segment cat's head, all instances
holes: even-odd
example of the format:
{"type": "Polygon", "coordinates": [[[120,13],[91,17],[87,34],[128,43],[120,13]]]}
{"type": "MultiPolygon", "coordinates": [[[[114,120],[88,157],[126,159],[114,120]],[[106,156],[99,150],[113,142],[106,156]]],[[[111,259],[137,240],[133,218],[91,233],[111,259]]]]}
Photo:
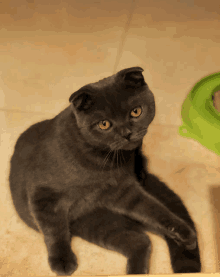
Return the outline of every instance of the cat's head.
{"type": "Polygon", "coordinates": [[[86,85],[70,96],[69,100],[71,103],[73,112],[76,118],[77,124],[80,131],[85,140],[91,145],[105,149],[114,150],[131,150],[140,145],[149,125],[152,121],[155,115],[155,104],[154,97],[147,85],[142,74],[143,69],[139,67],[125,69],[120,71],[116,74],[92,84],[86,85]]]}

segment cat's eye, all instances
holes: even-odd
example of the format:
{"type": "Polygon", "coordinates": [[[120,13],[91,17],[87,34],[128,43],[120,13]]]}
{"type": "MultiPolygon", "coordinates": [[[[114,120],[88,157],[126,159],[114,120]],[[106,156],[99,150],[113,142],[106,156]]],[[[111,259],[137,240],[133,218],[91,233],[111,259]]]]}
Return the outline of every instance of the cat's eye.
{"type": "Polygon", "coordinates": [[[140,116],[142,112],[142,111],[141,107],[137,107],[133,109],[130,114],[131,116],[136,118],[140,116]]]}
{"type": "Polygon", "coordinates": [[[107,120],[103,120],[99,122],[98,125],[100,129],[105,130],[109,129],[111,125],[109,121],[107,120]]]}

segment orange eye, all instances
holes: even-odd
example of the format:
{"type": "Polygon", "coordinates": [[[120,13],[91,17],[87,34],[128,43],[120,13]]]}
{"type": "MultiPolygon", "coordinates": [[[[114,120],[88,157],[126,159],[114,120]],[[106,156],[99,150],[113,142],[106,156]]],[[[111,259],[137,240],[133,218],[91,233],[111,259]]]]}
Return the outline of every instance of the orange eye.
{"type": "Polygon", "coordinates": [[[110,128],[110,122],[106,120],[102,120],[104,121],[100,121],[98,124],[99,128],[103,130],[106,130],[110,128]]]}
{"type": "Polygon", "coordinates": [[[132,113],[130,113],[132,117],[136,117],[136,118],[140,116],[142,112],[142,111],[141,107],[136,107],[138,108],[134,108],[131,112],[132,113]]]}

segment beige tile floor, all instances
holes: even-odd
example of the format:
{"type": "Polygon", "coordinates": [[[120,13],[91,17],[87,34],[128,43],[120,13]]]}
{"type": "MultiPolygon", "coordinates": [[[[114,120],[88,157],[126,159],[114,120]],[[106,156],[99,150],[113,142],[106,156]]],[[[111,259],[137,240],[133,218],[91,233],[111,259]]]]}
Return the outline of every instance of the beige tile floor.
{"type": "MultiPolygon", "coordinates": [[[[220,41],[220,9],[218,1],[191,0],[149,1],[144,0],[76,1],[13,0],[0,2],[0,122],[1,126],[0,219],[0,276],[22,276],[54,276],[47,263],[46,250],[41,236],[24,225],[17,216],[12,205],[8,185],[9,160],[16,140],[20,133],[33,123],[53,116],[68,105],[68,98],[72,92],[85,84],[107,76],[123,68],[137,65],[143,67],[145,78],[155,95],[157,110],[157,115],[144,141],[144,150],[150,160],[150,170],[167,182],[183,199],[197,225],[203,266],[203,272],[217,272],[216,244],[212,208],[209,198],[209,188],[213,185],[220,185],[220,157],[209,151],[195,141],[180,137],[177,132],[181,121],[180,115],[181,105],[189,91],[198,80],[207,75],[220,71],[220,57],[219,53],[220,41]]],[[[124,257],[116,253],[105,250],[76,238],[71,242],[80,264],[74,275],[124,274],[126,261],[124,257]]],[[[167,246],[163,239],[150,234],[153,244],[150,274],[172,273],[167,246]]]]}

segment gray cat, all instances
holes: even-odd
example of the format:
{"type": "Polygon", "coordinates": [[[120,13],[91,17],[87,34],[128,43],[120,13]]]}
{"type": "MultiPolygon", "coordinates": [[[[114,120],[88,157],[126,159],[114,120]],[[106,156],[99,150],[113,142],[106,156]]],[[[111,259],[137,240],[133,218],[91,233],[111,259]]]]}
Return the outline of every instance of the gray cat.
{"type": "Polygon", "coordinates": [[[69,100],[71,104],[54,118],[36,124],[27,129],[18,139],[11,161],[10,182],[11,193],[15,207],[20,217],[27,225],[43,234],[48,253],[48,258],[51,269],[59,275],[70,275],[77,269],[77,259],[71,248],[71,237],[77,236],[103,247],[120,252],[128,258],[127,267],[127,274],[144,274],[149,272],[150,241],[145,231],[149,230],[163,235],[169,246],[171,261],[174,272],[200,272],[201,266],[195,226],[180,198],[155,176],[148,173],[145,164],[144,158],[141,152],[142,141],[155,115],[155,106],[154,97],[147,85],[142,74],[143,68],[136,67],[123,70],[112,76],[95,83],[86,85],[71,95],[69,100]]]}

